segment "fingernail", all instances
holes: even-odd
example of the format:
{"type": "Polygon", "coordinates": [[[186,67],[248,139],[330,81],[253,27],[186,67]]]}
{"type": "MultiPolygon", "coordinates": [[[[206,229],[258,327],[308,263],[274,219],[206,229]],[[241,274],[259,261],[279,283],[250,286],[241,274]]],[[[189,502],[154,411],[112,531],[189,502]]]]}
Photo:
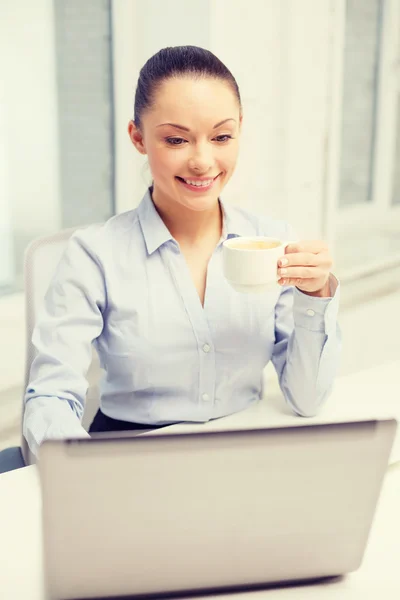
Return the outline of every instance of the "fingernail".
{"type": "Polygon", "coordinates": [[[288,270],[285,268],[281,268],[280,270],[280,274],[282,275],[286,274],[288,270]]]}
{"type": "Polygon", "coordinates": [[[288,262],[289,262],[287,258],[281,258],[279,262],[280,266],[284,266],[288,264],[288,262]]]}
{"type": "Polygon", "coordinates": [[[282,286],[286,285],[286,280],[284,279],[283,278],[280,282],[280,283],[282,286]]]}

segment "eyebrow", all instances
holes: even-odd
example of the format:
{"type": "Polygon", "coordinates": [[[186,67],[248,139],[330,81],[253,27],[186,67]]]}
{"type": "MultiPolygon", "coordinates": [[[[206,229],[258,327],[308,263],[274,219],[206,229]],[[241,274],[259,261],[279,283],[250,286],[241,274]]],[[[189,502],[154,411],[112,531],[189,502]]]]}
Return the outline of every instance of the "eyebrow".
{"type": "MultiPolygon", "coordinates": [[[[168,125],[181,130],[189,132],[191,130],[190,129],[181,125],[172,123],[164,123],[156,126],[159,127],[167,125],[168,125]]],[[[223,120],[215,125],[214,125],[213,129],[215,129],[229,121],[232,121],[237,122],[232,118],[228,118],[223,120]]]]}

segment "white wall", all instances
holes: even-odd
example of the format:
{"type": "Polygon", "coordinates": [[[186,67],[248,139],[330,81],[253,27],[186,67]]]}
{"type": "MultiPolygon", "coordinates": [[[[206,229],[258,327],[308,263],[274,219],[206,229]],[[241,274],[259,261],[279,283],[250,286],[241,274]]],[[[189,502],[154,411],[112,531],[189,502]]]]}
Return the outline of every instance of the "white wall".
{"type": "Polygon", "coordinates": [[[57,139],[57,105],[52,0],[3,0],[0,4],[0,59],[1,73],[5,91],[5,111],[7,123],[6,141],[9,164],[9,200],[12,207],[13,226],[18,232],[31,234],[52,231],[59,226],[59,193],[57,139]]]}
{"type": "Polygon", "coordinates": [[[246,13],[243,0],[215,0],[212,4],[210,49],[226,63],[238,80],[244,104],[244,125],[241,154],[236,174],[224,194],[234,202],[257,212],[289,220],[302,237],[321,237],[327,232],[323,210],[327,211],[327,171],[329,163],[330,105],[332,62],[338,39],[334,34],[335,20],[333,7],[341,5],[341,0],[333,3],[329,0],[287,0],[280,2],[273,0],[252,0],[246,13]]]}
{"type": "MultiPolygon", "coordinates": [[[[57,107],[52,0],[0,0],[0,71],[3,89],[2,107],[4,131],[2,144],[7,157],[7,186],[1,189],[7,195],[2,201],[9,211],[16,243],[24,244],[24,240],[56,230],[60,225],[57,137],[57,107]]],[[[24,323],[22,294],[0,298],[0,388],[5,389],[21,382],[23,376],[24,354],[24,323]]],[[[5,210],[0,217],[5,224],[5,210]]]]}
{"type": "Polygon", "coordinates": [[[265,0],[254,0],[250,3],[245,3],[241,0],[216,0],[211,3],[210,27],[211,33],[210,48],[227,66],[236,78],[241,92],[244,113],[240,155],[236,172],[224,192],[224,197],[232,202],[250,210],[283,218],[287,216],[287,200],[284,187],[285,114],[286,110],[282,76],[285,72],[285,60],[284,49],[281,43],[285,17],[283,7],[285,3],[265,0]]]}
{"type": "Polygon", "coordinates": [[[136,151],[130,141],[127,131],[128,122],[133,117],[133,102],[135,85],[138,73],[138,66],[137,47],[134,33],[137,26],[136,3],[123,0],[112,0],[112,41],[114,81],[115,149],[115,191],[117,211],[122,212],[132,209],[137,201],[137,188],[140,165],[136,151]]]}

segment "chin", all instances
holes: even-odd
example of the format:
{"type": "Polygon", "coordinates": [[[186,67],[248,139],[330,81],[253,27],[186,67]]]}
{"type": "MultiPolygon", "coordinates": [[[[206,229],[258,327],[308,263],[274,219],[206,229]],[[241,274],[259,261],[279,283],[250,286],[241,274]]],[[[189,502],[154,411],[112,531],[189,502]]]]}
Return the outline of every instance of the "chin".
{"type": "Polygon", "coordinates": [[[196,204],[186,202],[180,204],[182,205],[187,209],[195,213],[199,213],[210,210],[216,206],[219,200],[215,199],[215,201],[206,203],[198,204],[194,205],[196,204]]]}
{"type": "Polygon", "coordinates": [[[179,203],[183,205],[187,208],[195,212],[200,212],[211,209],[218,204],[218,193],[216,196],[215,192],[212,196],[210,195],[199,196],[198,198],[183,198],[179,203]]]}

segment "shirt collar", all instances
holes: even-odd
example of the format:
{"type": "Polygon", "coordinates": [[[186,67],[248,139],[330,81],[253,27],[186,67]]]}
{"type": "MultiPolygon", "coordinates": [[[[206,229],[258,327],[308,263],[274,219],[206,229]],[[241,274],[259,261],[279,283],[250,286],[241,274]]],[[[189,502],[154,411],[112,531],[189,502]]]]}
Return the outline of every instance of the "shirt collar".
{"type": "Polygon", "coordinates": [[[173,241],[173,237],[159,215],[152,200],[151,193],[151,187],[146,192],[138,208],[138,215],[148,253],[150,255],[168,241],[173,241]]]}
{"type": "Polygon", "coordinates": [[[254,229],[247,215],[239,209],[233,206],[228,205],[220,199],[220,203],[223,215],[223,228],[221,241],[224,241],[229,238],[245,236],[254,236],[254,229]]]}
{"type": "MultiPolygon", "coordinates": [[[[150,255],[168,241],[175,241],[173,237],[159,215],[156,209],[151,196],[151,187],[146,192],[138,208],[138,215],[144,238],[148,254],[150,255]]],[[[247,236],[254,235],[253,231],[249,222],[239,209],[227,205],[220,199],[223,217],[223,227],[221,241],[222,242],[231,237],[247,236]]]]}

